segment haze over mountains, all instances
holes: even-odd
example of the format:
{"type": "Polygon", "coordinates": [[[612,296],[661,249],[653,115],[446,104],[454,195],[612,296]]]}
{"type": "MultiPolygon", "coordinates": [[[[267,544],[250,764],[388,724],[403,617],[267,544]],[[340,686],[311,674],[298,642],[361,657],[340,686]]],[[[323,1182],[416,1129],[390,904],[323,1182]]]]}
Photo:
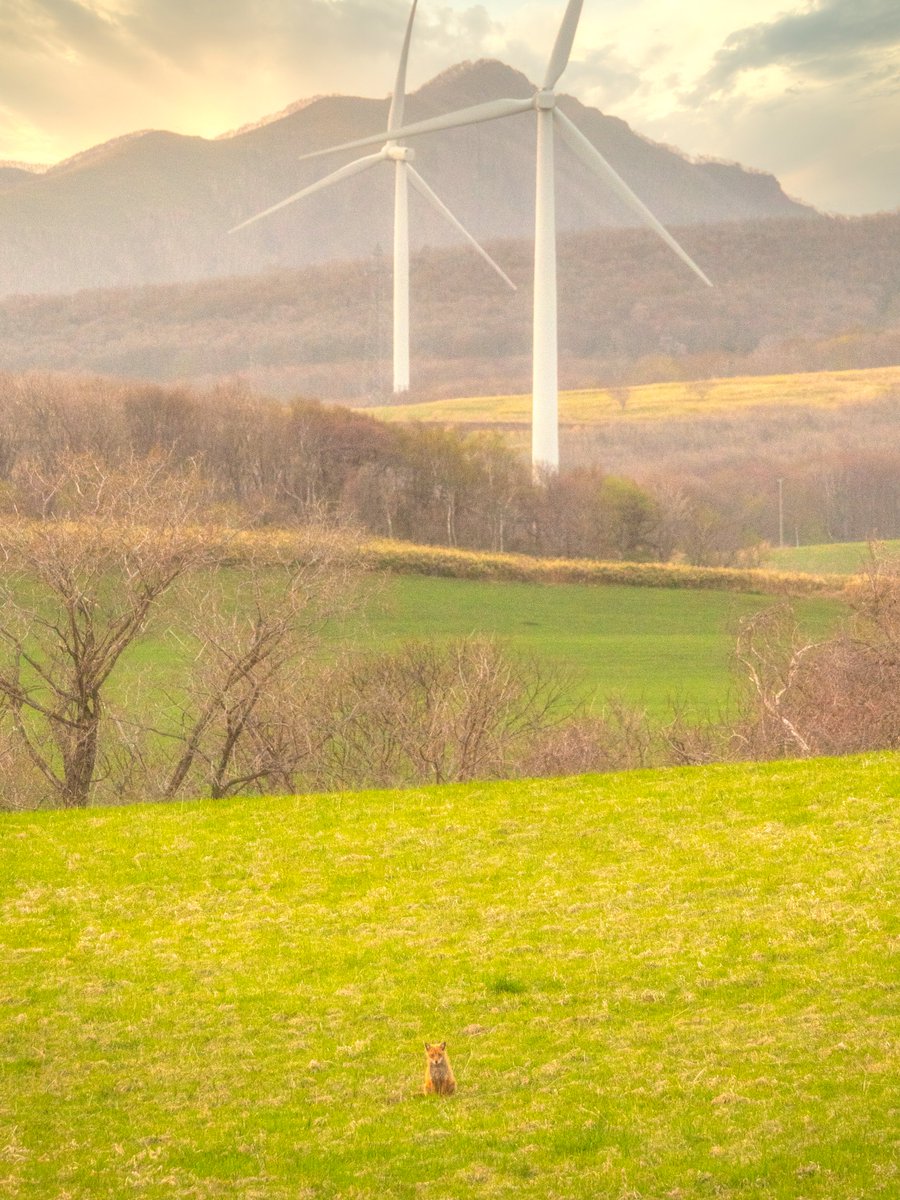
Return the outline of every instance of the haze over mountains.
{"type": "MultiPolygon", "coordinates": [[[[566,387],[706,376],[891,365],[900,361],[900,213],[858,218],[771,218],[686,227],[678,236],[717,285],[706,289],[651,232],[629,228],[565,234],[559,240],[561,383],[566,387]]],[[[211,383],[236,377],[271,397],[307,396],[365,404],[382,396],[390,380],[391,262],[386,254],[376,258],[175,284],[87,290],[77,295],[13,296],[0,299],[0,369],[96,373],[163,382],[211,383]]],[[[412,380],[419,398],[527,391],[530,385],[532,246],[527,239],[490,242],[490,250],[519,286],[515,293],[506,290],[468,245],[418,251],[412,262],[412,380]]]]}
{"type": "MultiPolygon", "coordinates": [[[[391,244],[392,173],[376,171],[303,201],[231,237],[228,228],[338,167],[352,155],[299,163],[300,154],[380,131],[386,124],[388,101],[334,96],[302,102],[284,115],[212,141],[157,131],[136,133],[93,148],[39,174],[10,165],[0,166],[0,294],[60,293],[85,288],[185,281],[368,257],[391,244]]],[[[787,197],[774,177],[729,164],[690,161],[675,150],[644,139],[619,120],[565,96],[562,107],[665,223],[678,226],[809,215],[814,211],[787,197]]],[[[479,240],[530,237],[533,218],[534,122],[525,116],[414,140],[418,169],[479,240]]],[[[534,89],[525,76],[496,61],[462,64],[443,73],[408,98],[407,116],[410,121],[502,96],[529,96],[534,89]]],[[[558,222],[563,233],[634,224],[632,215],[561,147],[558,181],[558,222]]],[[[452,244],[456,235],[414,199],[410,233],[414,248],[452,244]]]]}

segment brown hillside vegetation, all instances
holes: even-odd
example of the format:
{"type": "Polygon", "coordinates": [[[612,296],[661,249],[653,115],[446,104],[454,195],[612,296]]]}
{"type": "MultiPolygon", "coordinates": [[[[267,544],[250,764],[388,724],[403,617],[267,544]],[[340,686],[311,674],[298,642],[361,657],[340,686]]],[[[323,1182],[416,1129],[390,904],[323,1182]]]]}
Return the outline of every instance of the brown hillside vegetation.
{"type": "MultiPolygon", "coordinates": [[[[560,398],[560,438],[562,461],[569,468],[599,467],[634,480],[657,495],[674,520],[685,494],[705,497],[720,515],[730,513],[736,527],[749,523],[770,540],[778,535],[777,502],[778,480],[782,480],[786,536],[792,541],[813,541],[817,531],[848,541],[851,528],[868,536],[896,527],[899,517],[897,430],[900,426],[900,366],[856,370],[700,380],[563,393],[560,398]]],[[[392,423],[412,420],[467,432],[494,430],[526,456],[530,440],[530,395],[387,405],[366,410],[392,423]]]]}
{"type": "MultiPolygon", "coordinates": [[[[707,290],[651,235],[636,231],[573,234],[560,239],[560,362],[562,387],[586,387],[730,375],[890,365],[900,362],[900,214],[855,219],[772,220],[693,227],[678,235],[717,285],[707,290]]],[[[8,369],[80,370],[165,382],[207,382],[237,376],[261,392],[286,397],[302,394],[360,404],[382,398],[389,378],[391,284],[389,259],[383,256],[355,262],[220,281],[122,291],[97,291],[62,297],[17,297],[0,302],[0,359],[8,369]]],[[[412,398],[506,393],[530,390],[531,246],[522,241],[491,244],[491,251],[520,286],[515,295],[503,287],[469,249],[431,250],[414,257],[412,285],[412,398]]]]}
{"type": "Polygon", "coordinates": [[[207,481],[212,503],[245,524],[291,524],[320,518],[323,513],[359,526],[371,535],[450,547],[620,561],[684,559],[693,564],[733,565],[762,540],[778,542],[780,479],[786,538],[806,543],[900,536],[900,449],[896,437],[899,397],[829,409],[798,407],[672,420],[608,423],[587,435],[567,435],[563,472],[536,486],[527,459],[494,433],[466,434],[436,426],[388,424],[362,412],[300,400],[288,403],[263,399],[233,384],[206,391],[56,375],[0,375],[0,506],[23,515],[44,516],[39,497],[21,484],[37,466],[44,475],[62,455],[96,455],[111,467],[160,455],[174,470],[196,463],[207,481]]]}

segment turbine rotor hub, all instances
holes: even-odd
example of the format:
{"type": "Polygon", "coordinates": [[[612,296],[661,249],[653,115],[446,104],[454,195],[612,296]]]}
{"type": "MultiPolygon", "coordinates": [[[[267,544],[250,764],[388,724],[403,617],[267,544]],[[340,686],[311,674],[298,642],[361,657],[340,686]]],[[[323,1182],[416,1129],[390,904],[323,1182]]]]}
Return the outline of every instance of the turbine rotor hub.
{"type": "Polygon", "coordinates": [[[555,108],[557,100],[556,94],[551,90],[544,89],[537,92],[534,98],[534,107],[540,111],[542,110],[547,111],[555,108]]]}
{"type": "Polygon", "coordinates": [[[395,143],[388,143],[385,147],[383,153],[385,158],[397,162],[413,162],[415,159],[415,151],[409,147],[398,145],[395,143]]]}

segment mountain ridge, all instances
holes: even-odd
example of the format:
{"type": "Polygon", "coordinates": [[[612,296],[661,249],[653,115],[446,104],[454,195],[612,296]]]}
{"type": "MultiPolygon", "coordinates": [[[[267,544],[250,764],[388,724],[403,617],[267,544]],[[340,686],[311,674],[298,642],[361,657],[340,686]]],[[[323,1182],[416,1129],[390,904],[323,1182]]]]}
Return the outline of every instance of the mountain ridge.
{"type": "MultiPolygon", "coordinates": [[[[0,176],[0,294],[48,294],[91,288],[179,282],[365,258],[391,243],[392,177],[379,169],[294,205],[230,238],[229,228],[323,176],[354,157],[347,153],[312,162],[299,162],[304,153],[381,131],[385,126],[389,99],[323,95],[292,104],[280,114],[213,139],[155,130],[136,131],[81,152],[39,174],[11,169],[0,176]]],[[[562,95],[560,105],[666,224],[683,225],[813,214],[813,210],[787,197],[774,177],[733,164],[696,162],[635,132],[624,122],[562,95]]],[[[533,125],[524,113],[521,119],[490,123],[413,140],[418,167],[445,202],[480,240],[529,237],[533,222],[533,125]]],[[[530,96],[534,87],[523,74],[497,61],[483,59],[450,67],[407,97],[407,115],[412,121],[503,95],[530,96]]],[[[558,220],[561,233],[634,225],[633,215],[562,148],[558,188],[558,220]]],[[[415,199],[410,234],[414,249],[452,245],[458,236],[415,199]]]]}

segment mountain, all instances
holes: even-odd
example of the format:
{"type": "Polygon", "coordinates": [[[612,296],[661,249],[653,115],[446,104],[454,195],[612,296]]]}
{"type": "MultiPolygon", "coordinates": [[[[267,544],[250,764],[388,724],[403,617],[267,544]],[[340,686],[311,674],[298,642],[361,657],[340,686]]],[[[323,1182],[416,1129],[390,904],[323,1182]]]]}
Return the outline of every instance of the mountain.
{"type": "Polygon", "coordinates": [[[36,173],[34,169],[22,164],[3,161],[0,165],[0,191],[9,189],[34,178],[36,173]]]}
{"type": "MultiPolygon", "coordinates": [[[[0,294],[66,292],[88,287],[174,282],[298,267],[331,260],[366,259],[391,244],[392,172],[380,169],[299,203],[231,237],[228,228],[350,160],[351,154],[300,164],[300,154],[380,131],[386,124],[388,101],[331,96],[300,102],[273,119],[212,140],[157,131],[135,133],[95,147],[38,174],[7,167],[0,176],[0,294]]],[[[674,150],[640,137],[624,122],[562,96],[560,105],[665,222],[674,226],[809,214],[812,210],[787,198],[775,178],[731,164],[690,161],[674,150]]],[[[534,121],[524,116],[415,139],[417,166],[454,212],[480,239],[529,237],[533,216],[534,121]]],[[[425,85],[408,99],[407,116],[410,121],[502,96],[529,96],[534,88],[525,76],[496,61],[482,61],[454,66],[425,85]]],[[[633,224],[632,214],[561,147],[558,192],[559,228],[569,232],[633,224]]],[[[415,197],[411,223],[413,247],[450,245],[458,237],[415,197]]]]}

